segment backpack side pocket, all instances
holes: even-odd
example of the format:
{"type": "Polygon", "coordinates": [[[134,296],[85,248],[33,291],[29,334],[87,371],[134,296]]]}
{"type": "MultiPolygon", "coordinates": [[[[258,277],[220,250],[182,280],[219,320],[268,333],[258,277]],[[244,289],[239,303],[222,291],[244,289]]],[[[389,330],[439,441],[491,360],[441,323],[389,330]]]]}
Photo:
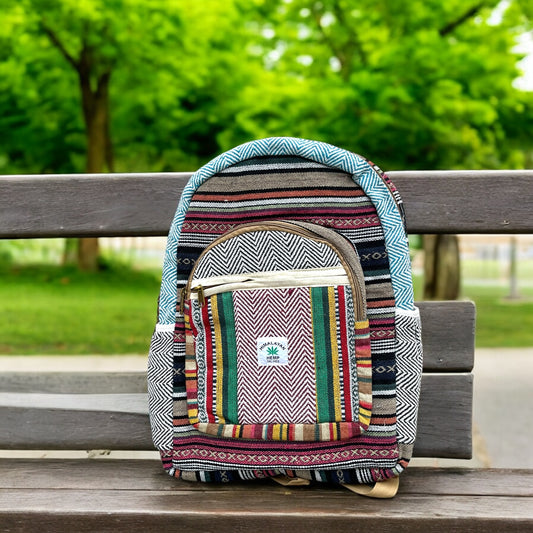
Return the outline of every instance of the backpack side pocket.
{"type": "Polygon", "coordinates": [[[410,445],[414,444],[416,433],[423,360],[420,313],[418,308],[414,307],[412,311],[397,309],[395,318],[396,330],[396,356],[397,374],[396,378],[397,388],[397,428],[398,440],[400,444],[410,445]]]}
{"type": "Polygon", "coordinates": [[[173,426],[173,371],[174,325],[157,324],[151,339],[148,360],[148,388],[150,420],[154,445],[160,450],[172,450],[173,426]]]}

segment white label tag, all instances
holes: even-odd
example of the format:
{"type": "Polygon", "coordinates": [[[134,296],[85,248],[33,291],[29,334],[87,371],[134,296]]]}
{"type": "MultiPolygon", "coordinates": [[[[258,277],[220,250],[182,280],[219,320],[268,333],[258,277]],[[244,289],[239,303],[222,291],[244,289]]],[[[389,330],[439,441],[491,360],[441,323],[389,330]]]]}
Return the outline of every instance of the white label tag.
{"type": "Polygon", "coordinates": [[[258,364],[261,366],[288,365],[288,340],[284,337],[263,337],[257,339],[257,348],[258,364]]]}

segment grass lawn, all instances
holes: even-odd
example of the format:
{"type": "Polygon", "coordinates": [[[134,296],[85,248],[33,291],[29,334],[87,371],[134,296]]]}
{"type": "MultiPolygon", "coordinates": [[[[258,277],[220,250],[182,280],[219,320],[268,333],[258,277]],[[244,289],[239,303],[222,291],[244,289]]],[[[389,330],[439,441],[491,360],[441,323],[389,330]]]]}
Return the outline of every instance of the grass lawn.
{"type": "Polygon", "coordinates": [[[533,347],[533,288],[520,289],[521,299],[515,300],[509,300],[507,296],[509,292],[507,288],[481,286],[466,286],[463,291],[465,298],[475,301],[477,310],[476,345],[480,347],[533,347]]]}
{"type": "MultiPolygon", "coordinates": [[[[489,279],[485,284],[477,280],[469,282],[469,278],[463,283],[461,299],[476,302],[476,347],[533,347],[533,287],[524,283],[519,290],[521,298],[517,300],[511,300],[506,297],[510,293],[508,288],[489,279]]],[[[415,299],[422,300],[422,281],[421,276],[414,276],[415,299]]]]}
{"type": "MultiPolygon", "coordinates": [[[[110,269],[97,274],[83,274],[71,268],[42,265],[35,266],[0,267],[0,354],[146,354],[156,318],[156,305],[159,288],[160,268],[136,271],[127,266],[110,269]]],[[[462,297],[475,301],[477,306],[477,345],[481,347],[516,347],[533,346],[533,287],[521,288],[522,300],[512,301],[505,299],[507,291],[505,287],[465,283],[462,297]]],[[[415,293],[419,295],[421,282],[420,277],[415,277],[415,293]]]]}
{"type": "Polygon", "coordinates": [[[0,354],[140,354],[147,353],[151,334],[156,320],[156,310],[159,287],[158,274],[153,271],[135,271],[127,267],[105,271],[98,274],[86,274],[67,268],[40,265],[33,267],[4,267],[0,272],[0,354]]]}

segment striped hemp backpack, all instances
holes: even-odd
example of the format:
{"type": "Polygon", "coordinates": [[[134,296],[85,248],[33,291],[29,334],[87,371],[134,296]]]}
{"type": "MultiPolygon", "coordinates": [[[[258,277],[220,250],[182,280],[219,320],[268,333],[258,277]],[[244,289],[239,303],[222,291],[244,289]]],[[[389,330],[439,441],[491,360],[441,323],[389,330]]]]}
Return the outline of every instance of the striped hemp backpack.
{"type": "Polygon", "coordinates": [[[224,153],[197,171],[184,189],[168,237],[159,302],[158,319],[151,342],[148,367],[149,404],[153,441],[170,476],[213,483],[269,477],[285,484],[307,484],[311,481],[341,483],[355,492],[377,497],[391,497],[396,493],[398,476],[407,466],[414,446],[422,366],[421,328],[418,309],[414,306],[410,261],[402,204],[398,191],[382,171],[363,157],[324,143],[292,138],[270,138],[245,144],[224,153]]]}

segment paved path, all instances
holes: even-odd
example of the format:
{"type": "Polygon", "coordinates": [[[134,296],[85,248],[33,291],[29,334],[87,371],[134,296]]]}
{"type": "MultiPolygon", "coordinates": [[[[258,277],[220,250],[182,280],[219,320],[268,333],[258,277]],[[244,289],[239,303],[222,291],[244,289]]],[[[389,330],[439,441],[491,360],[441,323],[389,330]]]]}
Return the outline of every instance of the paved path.
{"type": "MultiPolygon", "coordinates": [[[[414,460],[415,464],[459,465],[480,467],[489,466],[500,468],[533,468],[533,349],[477,349],[474,374],[474,460],[468,461],[434,460],[420,459],[414,460]]],[[[146,371],[146,356],[126,355],[124,356],[10,356],[0,357],[0,372],[13,371],[114,371],[119,370],[146,371]]]]}

